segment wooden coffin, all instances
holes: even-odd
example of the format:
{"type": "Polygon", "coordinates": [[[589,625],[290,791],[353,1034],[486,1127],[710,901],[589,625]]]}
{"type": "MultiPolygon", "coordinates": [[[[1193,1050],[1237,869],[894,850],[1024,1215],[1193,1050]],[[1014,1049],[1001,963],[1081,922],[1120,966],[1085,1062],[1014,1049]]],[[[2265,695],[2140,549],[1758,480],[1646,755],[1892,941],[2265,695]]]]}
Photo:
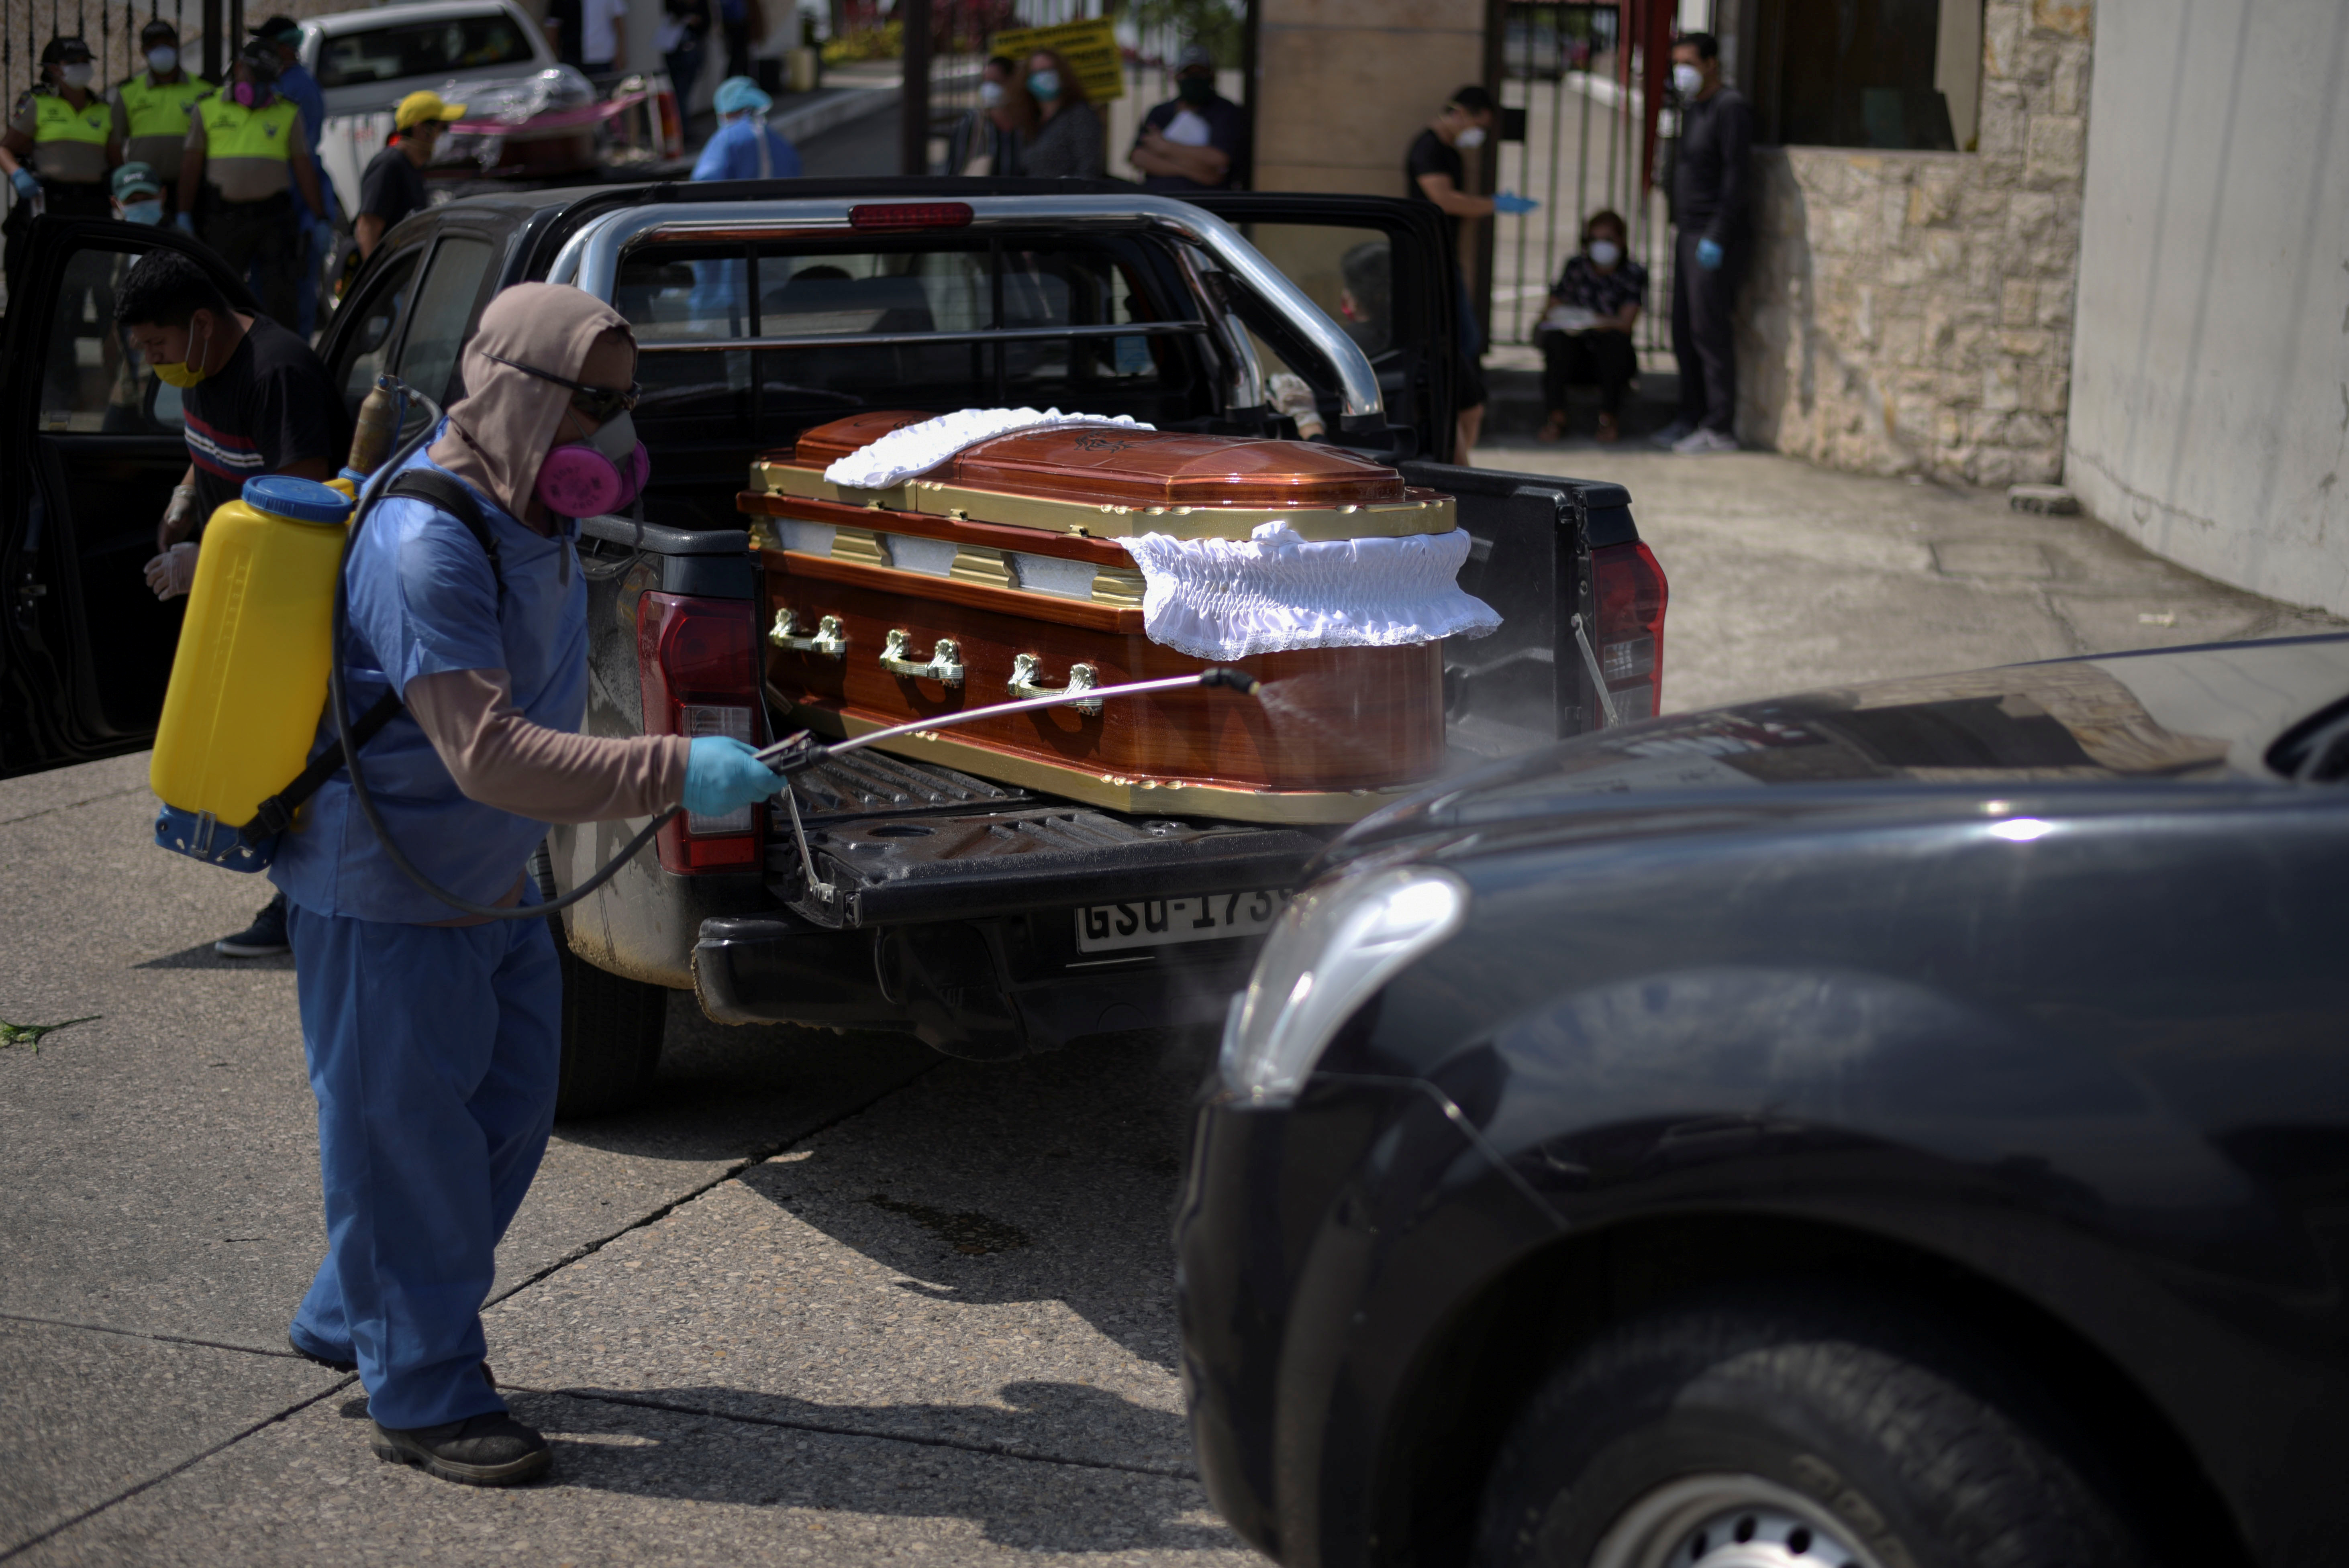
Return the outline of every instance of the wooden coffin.
{"type": "MultiPolygon", "coordinates": [[[[884,490],[854,490],[822,479],[830,462],[926,414],[868,413],[806,431],[792,451],[761,458],[740,500],[767,579],[769,696],[819,734],[850,735],[1064,686],[1081,664],[1098,687],[1201,669],[1205,662],[1148,640],[1143,631],[1142,575],[1113,537],[1151,531],[1242,539],[1276,518],[1313,540],[1451,530],[1451,498],[1406,487],[1395,470],[1340,450],[1302,443],[1108,428],[1065,428],[1013,434],[973,446],[920,478],[884,490]]],[[[887,744],[892,749],[1016,785],[1127,811],[1285,822],[1348,822],[1435,773],[1444,745],[1439,645],[1301,650],[1239,661],[1267,686],[1260,702],[1226,690],[1185,691],[1018,714],[887,744]]]]}

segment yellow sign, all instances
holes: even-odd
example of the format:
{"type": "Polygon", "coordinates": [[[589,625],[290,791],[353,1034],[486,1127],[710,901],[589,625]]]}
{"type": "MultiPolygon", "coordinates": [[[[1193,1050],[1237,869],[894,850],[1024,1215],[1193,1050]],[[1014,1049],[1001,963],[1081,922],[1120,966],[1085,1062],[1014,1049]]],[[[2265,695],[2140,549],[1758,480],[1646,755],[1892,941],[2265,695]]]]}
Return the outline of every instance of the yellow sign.
{"type": "Polygon", "coordinates": [[[1076,74],[1089,100],[1098,105],[1124,96],[1123,59],[1112,20],[1099,19],[1000,32],[990,39],[989,53],[1021,59],[1040,49],[1058,52],[1076,74]]]}

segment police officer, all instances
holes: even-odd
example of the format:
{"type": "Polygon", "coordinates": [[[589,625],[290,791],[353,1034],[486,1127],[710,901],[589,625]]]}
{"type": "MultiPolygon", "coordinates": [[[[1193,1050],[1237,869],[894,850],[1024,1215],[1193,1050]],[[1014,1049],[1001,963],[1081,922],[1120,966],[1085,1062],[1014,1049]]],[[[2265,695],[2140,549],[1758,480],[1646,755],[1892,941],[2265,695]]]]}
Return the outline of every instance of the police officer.
{"type": "Polygon", "coordinates": [[[81,37],[54,36],[43,50],[41,86],[21,99],[0,140],[0,170],[5,170],[17,198],[6,220],[5,272],[14,285],[35,199],[49,216],[105,218],[110,215],[108,171],[123,160],[108,106],[89,89],[95,67],[91,52],[81,37]]]}
{"type": "Polygon", "coordinates": [[[304,139],[298,108],[275,91],[279,61],[275,46],[256,39],[240,54],[230,83],[199,102],[189,128],[180,181],[180,226],[201,236],[236,273],[248,274],[266,312],[284,326],[299,328],[296,270],[305,253],[304,231],[288,191],[289,169],[313,222],[324,218],[325,203],[317,171],[304,139]],[[201,221],[192,218],[202,197],[201,221]]]}
{"type": "Polygon", "coordinates": [[[150,21],[141,29],[140,45],[149,68],[120,82],[109,97],[116,139],[123,144],[126,160],[145,164],[160,182],[168,214],[176,198],[184,150],[195,102],[212,91],[212,84],[185,70],[180,63],[180,38],[171,22],[159,18],[150,21]]]}

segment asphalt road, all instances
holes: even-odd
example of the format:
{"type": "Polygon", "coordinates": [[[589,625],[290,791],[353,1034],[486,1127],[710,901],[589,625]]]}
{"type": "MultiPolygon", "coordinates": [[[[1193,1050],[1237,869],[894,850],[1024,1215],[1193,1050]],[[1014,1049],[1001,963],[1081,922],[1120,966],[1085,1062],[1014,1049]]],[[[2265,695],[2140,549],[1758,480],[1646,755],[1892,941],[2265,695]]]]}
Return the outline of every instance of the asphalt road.
{"type": "Polygon", "coordinates": [[[22,1025],[97,1016],[0,1057],[0,1561],[33,1563],[880,1561],[978,1563],[1071,1553],[1123,1563],[1241,1560],[1193,1480],[1177,1386],[1167,1232],[1186,1104],[1203,1064],[1202,1044],[1141,1036],[1007,1068],[949,1063],[903,1037],[719,1028],[677,997],[658,1091],[639,1114],[563,1128],[504,1247],[488,1326],[491,1362],[518,1411],[556,1443],[557,1480],[512,1493],[463,1490],[373,1460],[356,1384],[289,1356],[284,1326],[323,1250],[314,1133],[288,961],[220,962],[208,940],[243,923],[266,890],[152,849],[143,756],[0,783],[0,1018],[22,1025]]]}

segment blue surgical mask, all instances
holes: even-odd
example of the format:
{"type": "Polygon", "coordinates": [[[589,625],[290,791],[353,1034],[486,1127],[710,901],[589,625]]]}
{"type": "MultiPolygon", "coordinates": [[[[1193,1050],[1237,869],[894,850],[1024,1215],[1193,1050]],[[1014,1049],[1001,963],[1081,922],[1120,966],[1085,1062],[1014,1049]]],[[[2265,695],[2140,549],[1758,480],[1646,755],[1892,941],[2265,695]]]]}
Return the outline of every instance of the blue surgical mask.
{"type": "Polygon", "coordinates": [[[147,52],[146,58],[152,71],[159,75],[169,74],[177,68],[179,56],[176,47],[166,46],[157,47],[147,52]]]}
{"type": "Polygon", "coordinates": [[[160,225],[163,218],[163,202],[159,197],[122,204],[121,221],[138,224],[160,225]]]}
{"type": "Polygon", "coordinates": [[[1028,77],[1029,91],[1040,102],[1052,102],[1061,95],[1061,80],[1057,71],[1045,70],[1032,73],[1028,77]]]}
{"type": "Polygon", "coordinates": [[[1588,254],[1591,261],[1599,268],[1609,268],[1617,264],[1621,259],[1621,249],[1616,242],[1606,240],[1593,240],[1588,246],[1588,254]]]}

